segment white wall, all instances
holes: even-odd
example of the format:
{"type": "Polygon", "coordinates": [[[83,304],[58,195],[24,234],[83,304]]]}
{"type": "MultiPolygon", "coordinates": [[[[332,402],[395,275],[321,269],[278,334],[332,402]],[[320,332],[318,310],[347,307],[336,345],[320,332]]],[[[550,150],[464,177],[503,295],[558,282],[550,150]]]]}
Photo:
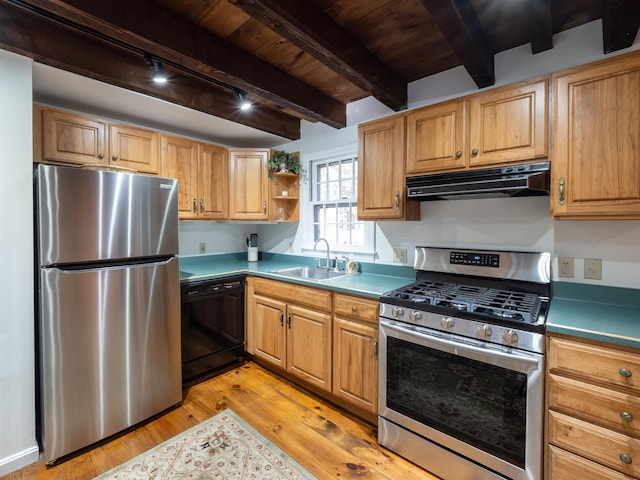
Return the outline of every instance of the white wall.
{"type": "Polygon", "coordinates": [[[39,457],[35,434],[34,315],[32,188],[32,63],[30,59],[0,50],[0,173],[0,251],[2,255],[0,282],[0,379],[0,476],[33,462],[39,457]]]}
{"type": "MultiPolygon", "coordinates": [[[[423,202],[421,206],[421,220],[417,222],[376,222],[376,262],[392,263],[392,247],[408,248],[408,265],[412,264],[414,247],[418,245],[512,249],[531,251],[550,251],[556,256],[574,256],[576,278],[561,280],[605,285],[640,288],[640,275],[634,274],[640,267],[640,221],[551,221],[549,217],[549,198],[461,200],[440,202],[423,202]],[[603,260],[602,281],[583,280],[583,258],[598,258],[603,260]]],[[[554,49],[532,56],[529,44],[495,55],[496,84],[492,88],[606,58],[603,53],[601,21],[598,20],[554,36],[554,49]]],[[[290,151],[301,150],[303,162],[306,155],[334,147],[357,143],[357,123],[396,113],[370,97],[347,105],[347,127],[339,130],[317,123],[301,122],[301,140],[277,147],[290,151]]],[[[459,67],[409,84],[408,106],[414,108],[477,92],[477,88],[463,67],[459,67]]],[[[640,48],[640,38],[636,38],[633,47],[615,54],[640,48]]],[[[297,247],[301,246],[301,233],[294,242],[297,247]]],[[[284,252],[285,245],[281,244],[274,250],[284,252]]],[[[303,207],[300,215],[309,214],[303,207]]],[[[269,232],[265,232],[267,242],[269,232]]]]}

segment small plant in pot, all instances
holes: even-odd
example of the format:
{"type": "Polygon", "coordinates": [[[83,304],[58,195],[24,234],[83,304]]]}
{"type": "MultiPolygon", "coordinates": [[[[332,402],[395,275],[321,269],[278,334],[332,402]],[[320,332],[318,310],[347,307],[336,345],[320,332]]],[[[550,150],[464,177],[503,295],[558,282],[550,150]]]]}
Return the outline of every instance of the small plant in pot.
{"type": "Polygon", "coordinates": [[[295,154],[282,151],[277,151],[272,154],[267,163],[269,178],[274,178],[274,172],[287,173],[300,174],[302,170],[299,157],[295,154]]]}

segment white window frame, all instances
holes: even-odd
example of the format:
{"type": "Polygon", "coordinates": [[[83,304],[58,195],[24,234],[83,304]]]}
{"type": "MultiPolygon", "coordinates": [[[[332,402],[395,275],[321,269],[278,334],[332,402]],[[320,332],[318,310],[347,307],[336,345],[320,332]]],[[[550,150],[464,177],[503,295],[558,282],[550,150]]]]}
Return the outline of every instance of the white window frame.
{"type": "MultiPolygon", "coordinates": [[[[314,209],[316,204],[314,195],[314,191],[316,187],[315,174],[315,168],[319,162],[325,163],[329,163],[351,158],[357,158],[357,143],[309,154],[305,154],[305,158],[308,162],[306,167],[308,173],[309,187],[305,193],[308,195],[307,202],[307,211],[301,226],[304,230],[304,243],[305,247],[302,248],[303,253],[313,253],[314,237],[314,209]]],[[[364,244],[359,246],[353,245],[333,244],[329,243],[331,257],[354,254],[361,258],[375,255],[375,222],[371,221],[364,221],[364,244]]],[[[324,251],[325,245],[321,243],[318,251],[324,251]]],[[[357,181],[355,187],[357,190],[357,181]]],[[[355,173],[357,176],[357,168],[355,173]]]]}

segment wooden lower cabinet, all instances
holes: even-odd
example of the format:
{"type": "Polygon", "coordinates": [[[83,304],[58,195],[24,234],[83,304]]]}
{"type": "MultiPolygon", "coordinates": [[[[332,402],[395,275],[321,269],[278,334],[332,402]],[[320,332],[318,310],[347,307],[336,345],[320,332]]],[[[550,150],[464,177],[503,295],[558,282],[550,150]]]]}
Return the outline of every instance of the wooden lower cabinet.
{"type": "Polygon", "coordinates": [[[334,293],[333,382],[333,394],[337,397],[370,413],[377,414],[378,384],[378,301],[339,293],[334,293]]]}
{"type": "Polygon", "coordinates": [[[548,469],[547,479],[607,480],[634,480],[634,478],[621,473],[556,447],[549,445],[547,449],[548,469]]]}
{"type": "Polygon", "coordinates": [[[247,299],[250,310],[248,330],[248,351],[256,357],[295,376],[324,391],[331,391],[331,331],[331,292],[287,283],[259,278],[254,278],[252,287],[247,290],[253,292],[252,298],[247,299]]]}
{"type": "Polygon", "coordinates": [[[579,474],[584,479],[600,480],[605,478],[610,480],[640,479],[640,427],[636,423],[640,417],[640,389],[634,382],[640,372],[640,354],[630,348],[562,336],[550,335],[548,339],[547,372],[547,480],[563,480],[579,474]]]}
{"type": "Polygon", "coordinates": [[[372,299],[257,277],[249,277],[247,281],[247,350],[260,363],[280,369],[314,387],[330,399],[348,408],[353,407],[361,417],[373,423],[377,414],[378,388],[378,321],[379,301],[372,299]]]}

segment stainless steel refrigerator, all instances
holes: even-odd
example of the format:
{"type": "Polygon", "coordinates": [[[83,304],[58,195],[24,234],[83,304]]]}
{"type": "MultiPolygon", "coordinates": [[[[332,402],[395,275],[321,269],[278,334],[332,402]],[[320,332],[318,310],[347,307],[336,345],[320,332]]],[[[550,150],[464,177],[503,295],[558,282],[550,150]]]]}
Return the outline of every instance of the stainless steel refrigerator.
{"type": "Polygon", "coordinates": [[[45,460],[49,463],[138,423],[181,402],[180,305],[177,191],[177,180],[135,174],[39,164],[35,171],[37,276],[39,411],[39,436],[45,460]]]}

